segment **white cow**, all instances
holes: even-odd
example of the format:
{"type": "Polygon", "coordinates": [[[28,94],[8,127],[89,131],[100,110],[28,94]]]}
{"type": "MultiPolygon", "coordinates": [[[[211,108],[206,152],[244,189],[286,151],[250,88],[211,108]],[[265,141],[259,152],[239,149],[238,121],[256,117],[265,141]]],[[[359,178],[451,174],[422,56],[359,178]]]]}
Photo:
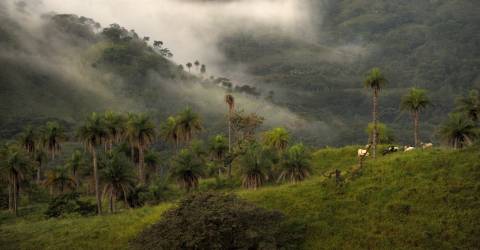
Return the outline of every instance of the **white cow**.
{"type": "Polygon", "coordinates": [[[422,149],[428,149],[433,147],[433,143],[421,143],[422,149]]]}
{"type": "Polygon", "coordinates": [[[416,147],[409,146],[405,146],[404,148],[404,152],[408,152],[414,150],[415,148],[416,147]]]}
{"type": "Polygon", "coordinates": [[[358,149],[357,153],[358,157],[364,157],[369,156],[368,150],[364,149],[358,149]]]}

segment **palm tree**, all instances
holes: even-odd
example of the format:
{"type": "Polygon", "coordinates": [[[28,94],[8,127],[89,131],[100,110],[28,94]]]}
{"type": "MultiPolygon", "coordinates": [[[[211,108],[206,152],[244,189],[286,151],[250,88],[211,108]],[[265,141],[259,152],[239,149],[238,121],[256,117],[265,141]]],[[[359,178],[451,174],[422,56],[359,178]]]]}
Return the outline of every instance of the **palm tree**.
{"type": "Polygon", "coordinates": [[[42,174],[43,162],[44,164],[47,160],[47,155],[43,149],[41,148],[37,148],[36,151],[34,158],[34,161],[36,165],[36,172],[37,170],[36,176],[36,180],[38,184],[41,182],[42,174]]]}
{"type": "Polygon", "coordinates": [[[138,148],[139,158],[138,175],[141,184],[145,184],[144,161],[144,152],[147,147],[154,142],[155,136],[156,135],[155,128],[155,124],[151,121],[150,117],[144,114],[137,115],[130,115],[127,125],[126,135],[128,139],[132,146],[138,148]]]}
{"type": "Polygon", "coordinates": [[[113,152],[106,155],[107,156],[100,161],[102,168],[101,174],[103,183],[105,183],[103,191],[103,196],[108,195],[109,199],[109,204],[110,212],[113,213],[115,212],[115,202],[118,196],[122,194],[124,198],[125,205],[128,206],[127,198],[127,194],[131,189],[134,182],[134,175],[132,171],[131,163],[123,153],[113,152]]]}
{"type": "Polygon", "coordinates": [[[184,141],[184,142],[188,144],[192,139],[194,134],[201,131],[202,129],[202,124],[199,115],[193,112],[191,108],[187,107],[183,112],[181,112],[178,118],[178,124],[180,139],[181,137],[184,141]]]}
{"type": "Polygon", "coordinates": [[[34,154],[36,147],[37,136],[34,130],[31,126],[27,126],[21,134],[20,133],[19,139],[20,145],[30,154],[34,154]]]}
{"type": "Polygon", "coordinates": [[[480,120],[480,95],[478,90],[471,90],[468,96],[460,99],[458,101],[457,107],[457,111],[462,112],[468,115],[469,118],[476,123],[480,120]]]}
{"type": "MultiPolygon", "coordinates": [[[[226,155],[228,152],[228,145],[226,139],[223,135],[217,135],[211,139],[209,146],[209,151],[212,158],[216,161],[225,163],[225,159],[226,155]]],[[[219,176],[221,172],[221,171],[219,167],[219,176]]]]}
{"type": "Polygon", "coordinates": [[[31,163],[27,155],[22,148],[17,145],[13,144],[11,145],[6,145],[1,149],[0,154],[0,169],[8,178],[9,205],[9,210],[17,215],[19,195],[20,193],[20,185],[22,180],[26,179],[30,170],[31,163]]]}
{"type": "Polygon", "coordinates": [[[414,123],[414,144],[417,148],[419,144],[418,129],[419,131],[419,115],[420,111],[426,108],[430,103],[430,101],[426,94],[426,90],[417,88],[411,88],[409,93],[402,98],[401,105],[401,109],[409,112],[412,114],[414,123]]]}
{"type": "Polygon", "coordinates": [[[162,137],[165,141],[174,143],[176,152],[178,150],[179,142],[179,126],[178,119],[172,116],[168,117],[166,122],[161,126],[161,135],[162,137]]]}
{"type": "Polygon", "coordinates": [[[96,113],[92,113],[90,117],[88,117],[84,125],[78,129],[78,136],[85,146],[88,151],[92,154],[93,168],[93,173],[95,190],[98,214],[101,214],[102,210],[101,203],[101,199],[99,187],[98,169],[97,162],[97,156],[96,147],[102,144],[106,137],[107,137],[108,133],[105,127],[103,119],[98,115],[96,113]]]}
{"type": "Polygon", "coordinates": [[[56,122],[47,122],[47,123],[42,132],[42,136],[43,144],[46,148],[47,150],[50,154],[52,160],[54,160],[57,153],[59,152],[61,148],[61,144],[66,138],[63,127],[58,123],[56,122]]]}
{"type": "Polygon", "coordinates": [[[202,63],[200,70],[200,71],[203,76],[206,72],[206,66],[203,64],[202,63]]]}
{"type": "Polygon", "coordinates": [[[448,120],[441,126],[439,131],[440,135],[444,141],[455,149],[462,148],[466,146],[471,145],[479,136],[479,130],[476,125],[466,114],[458,113],[450,114],[448,120]]]}
{"type": "Polygon", "coordinates": [[[193,66],[191,62],[189,62],[186,64],[186,68],[187,66],[189,73],[192,66],[193,66]]]}
{"type": "Polygon", "coordinates": [[[275,128],[271,130],[264,133],[263,138],[263,142],[266,146],[274,149],[280,152],[284,151],[288,146],[288,145],[290,138],[288,131],[283,128],[275,128]]]}
{"type": "Polygon", "coordinates": [[[307,150],[303,144],[296,144],[288,149],[283,156],[280,166],[281,170],[278,181],[285,181],[287,180],[293,183],[296,183],[302,181],[310,175],[311,171],[311,154],[307,150]]]}
{"type": "Polygon", "coordinates": [[[200,66],[200,63],[197,59],[194,63],[195,66],[197,71],[198,71],[198,67],[200,66]]]}
{"type": "Polygon", "coordinates": [[[192,151],[187,149],[183,149],[173,160],[173,166],[171,174],[173,178],[175,178],[179,186],[183,187],[188,192],[192,189],[198,188],[199,179],[203,172],[204,165],[202,160],[195,156],[195,155],[192,151]]]}
{"type": "Polygon", "coordinates": [[[149,170],[153,170],[155,176],[159,174],[159,169],[158,169],[160,161],[160,155],[156,152],[153,150],[148,150],[146,153],[144,158],[145,164],[148,168],[149,170]]]}
{"type": "MultiPolygon", "coordinates": [[[[230,155],[232,152],[232,115],[234,111],[235,107],[235,100],[233,96],[234,95],[228,94],[225,97],[225,103],[227,104],[228,108],[228,151],[230,155]]],[[[228,166],[228,176],[230,179],[231,175],[231,162],[228,166]]]]}
{"type": "Polygon", "coordinates": [[[79,169],[85,167],[85,160],[84,156],[80,150],[75,150],[72,154],[70,158],[70,159],[67,160],[66,166],[72,171],[72,175],[78,187],[79,184],[78,182],[79,180],[77,174],[79,169]]]}
{"type": "Polygon", "coordinates": [[[44,182],[45,187],[50,187],[51,193],[52,195],[53,193],[53,189],[57,187],[60,193],[60,194],[64,194],[65,188],[72,190],[77,186],[77,184],[74,177],[70,175],[68,169],[65,167],[58,167],[53,169],[48,172],[47,177],[44,182]]]}
{"type": "Polygon", "coordinates": [[[254,142],[246,147],[244,154],[240,155],[238,158],[240,169],[240,173],[242,177],[242,186],[248,189],[253,189],[255,190],[260,187],[265,183],[268,178],[267,171],[271,167],[273,163],[272,158],[269,151],[265,149],[259,144],[254,142]]]}
{"type": "Polygon", "coordinates": [[[105,145],[108,146],[109,151],[111,152],[114,143],[119,143],[121,139],[124,135],[126,130],[126,122],[125,117],[121,115],[111,111],[107,111],[104,115],[105,126],[108,134],[107,140],[105,145]]]}
{"type": "Polygon", "coordinates": [[[379,68],[373,68],[369,74],[365,77],[364,83],[365,87],[373,89],[373,124],[372,147],[372,157],[375,158],[376,156],[377,135],[378,109],[378,96],[381,89],[385,86],[388,81],[381,72],[379,68]]]}

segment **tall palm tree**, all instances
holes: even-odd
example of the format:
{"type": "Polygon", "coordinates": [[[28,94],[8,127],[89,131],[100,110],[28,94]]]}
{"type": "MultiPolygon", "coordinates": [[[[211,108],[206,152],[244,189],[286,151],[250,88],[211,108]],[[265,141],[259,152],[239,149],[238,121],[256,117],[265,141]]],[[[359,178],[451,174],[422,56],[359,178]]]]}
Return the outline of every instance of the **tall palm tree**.
{"type": "Polygon", "coordinates": [[[284,154],[280,165],[281,171],[279,176],[278,181],[289,181],[295,183],[302,181],[310,175],[312,170],[311,167],[311,155],[308,151],[303,144],[297,144],[290,147],[284,154]]]}
{"type": "Polygon", "coordinates": [[[8,179],[9,205],[9,210],[17,215],[19,195],[20,193],[20,187],[21,181],[25,179],[29,174],[31,163],[28,156],[22,148],[17,145],[13,144],[11,145],[5,145],[0,151],[0,171],[3,172],[8,179]]]}
{"type": "Polygon", "coordinates": [[[92,156],[93,166],[93,172],[95,191],[97,207],[98,214],[101,214],[102,210],[101,201],[101,194],[99,188],[99,184],[97,160],[97,152],[96,150],[97,146],[102,144],[108,134],[104,124],[104,121],[101,116],[97,115],[96,113],[92,113],[90,117],[88,117],[85,123],[79,128],[78,132],[78,136],[92,156]]]}
{"type": "Polygon", "coordinates": [[[197,59],[194,63],[196,69],[198,72],[199,65],[200,67],[200,63],[197,59]]]}
{"type": "Polygon", "coordinates": [[[364,80],[364,86],[373,90],[373,124],[372,147],[372,157],[375,158],[376,156],[377,137],[378,133],[377,129],[378,115],[378,96],[380,91],[388,82],[384,75],[381,72],[379,68],[373,68],[369,73],[364,80]]]}
{"type": "Polygon", "coordinates": [[[37,139],[37,135],[34,130],[33,127],[29,126],[28,125],[20,135],[19,138],[19,142],[20,144],[28,153],[33,155],[35,151],[37,145],[36,143],[37,139]]]}
{"type": "Polygon", "coordinates": [[[200,132],[202,129],[202,123],[200,118],[199,115],[194,112],[193,112],[191,108],[187,107],[186,109],[179,114],[178,121],[180,136],[185,143],[189,144],[193,137],[195,133],[200,132]]]}
{"type": "Polygon", "coordinates": [[[111,111],[107,111],[104,115],[105,126],[108,134],[106,142],[106,146],[107,146],[109,151],[111,152],[114,143],[119,143],[121,139],[124,135],[126,130],[126,120],[124,116],[111,111]]]}
{"type": "Polygon", "coordinates": [[[468,96],[463,98],[459,98],[457,106],[457,111],[467,114],[469,118],[476,123],[480,121],[480,95],[478,90],[471,90],[468,96]]]}
{"type": "MultiPolygon", "coordinates": [[[[217,135],[210,140],[209,149],[210,154],[213,159],[218,162],[222,162],[225,163],[225,158],[228,151],[228,145],[226,139],[223,135],[217,135]]],[[[221,174],[220,167],[219,169],[219,175],[221,174]]]]}
{"type": "Polygon", "coordinates": [[[56,155],[61,149],[61,144],[66,138],[63,127],[58,123],[56,122],[47,122],[46,126],[43,128],[42,135],[42,139],[44,147],[46,148],[49,153],[52,160],[54,160],[56,155]]]}
{"type": "Polygon", "coordinates": [[[414,123],[414,144],[417,148],[419,144],[419,113],[429,105],[430,101],[426,93],[426,90],[417,88],[411,88],[408,94],[403,97],[401,103],[401,108],[402,110],[410,112],[412,115],[414,123]]]}
{"type": "Polygon", "coordinates": [[[154,172],[154,176],[158,175],[159,173],[160,156],[156,151],[152,150],[148,150],[145,155],[144,160],[145,164],[149,170],[154,172]]]}
{"type": "Polygon", "coordinates": [[[58,167],[53,169],[48,172],[47,177],[44,182],[45,187],[50,187],[51,193],[52,195],[54,189],[57,188],[60,194],[63,194],[66,188],[72,190],[74,190],[77,184],[73,176],[70,175],[68,169],[65,167],[58,167]]]}
{"type": "Polygon", "coordinates": [[[187,62],[189,63],[186,63],[186,68],[187,66],[189,73],[190,71],[192,66],[193,66],[191,62],[187,62]]]}
{"type": "Polygon", "coordinates": [[[479,130],[476,126],[476,124],[463,113],[454,113],[450,114],[448,120],[441,126],[439,131],[440,135],[444,141],[455,149],[462,148],[466,146],[470,145],[480,136],[479,130]]]}
{"type": "Polygon", "coordinates": [[[113,152],[106,155],[100,162],[102,166],[101,174],[104,185],[103,194],[104,198],[107,194],[109,198],[109,204],[110,212],[114,213],[116,209],[115,202],[118,196],[122,194],[124,198],[125,205],[128,206],[127,197],[128,193],[131,189],[134,182],[134,175],[132,169],[131,163],[123,153],[113,152]]]}
{"type": "Polygon", "coordinates": [[[36,166],[36,181],[39,185],[40,181],[41,183],[43,165],[47,160],[48,157],[46,153],[43,149],[43,148],[40,147],[36,149],[36,152],[34,158],[34,162],[36,166]]]}
{"type": "MultiPolygon", "coordinates": [[[[227,104],[228,108],[228,153],[231,154],[232,152],[232,115],[234,111],[235,107],[235,99],[232,94],[227,94],[225,97],[225,103],[227,104]]],[[[230,179],[231,175],[231,163],[229,163],[228,166],[228,176],[230,179]]]]}
{"type": "Polygon", "coordinates": [[[72,172],[72,177],[73,177],[75,181],[77,186],[79,185],[78,170],[82,169],[86,165],[84,156],[80,150],[75,150],[72,154],[70,158],[69,160],[68,158],[66,165],[72,172]]]}
{"type": "Polygon", "coordinates": [[[180,137],[179,132],[179,125],[178,120],[176,117],[170,116],[165,123],[161,125],[161,135],[162,137],[165,141],[174,143],[175,147],[175,150],[178,151],[180,137]]]}
{"type": "Polygon", "coordinates": [[[203,64],[202,63],[200,70],[200,72],[203,76],[206,72],[206,66],[203,64]]]}
{"type": "Polygon", "coordinates": [[[255,190],[263,185],[267,181],[268,177],[267,173],[269,168],[273,165],[272,157],[270,153],[259,144],[254,142],[247,146],[244,153],[238,157],[239,168],[242,179],[242,187],[249,189],[253,189],[255,190]]]}
{"type": "Polygon", "coordinates": [[[280,152],[284,151],[288,146],[289,140],[290,140],[290,136],[287,130],[283,128],[275,128],[271,130],[264,133],[263,138],[263,142],[266,146],[274,149],[280,152]]]}
{"type": "Polygon", "coordinates": [[[139,160],[138,173],[139,179],[141,184],[145,184],[144,161],[144,152],[147,147],[154,142],[156,133],[155,130],[155,124],[151,121],[150,117],[144,114],[137,115],[130,115],[127,125],[126,136],[133,147],[137,148],[139,155],[139,160]]]}

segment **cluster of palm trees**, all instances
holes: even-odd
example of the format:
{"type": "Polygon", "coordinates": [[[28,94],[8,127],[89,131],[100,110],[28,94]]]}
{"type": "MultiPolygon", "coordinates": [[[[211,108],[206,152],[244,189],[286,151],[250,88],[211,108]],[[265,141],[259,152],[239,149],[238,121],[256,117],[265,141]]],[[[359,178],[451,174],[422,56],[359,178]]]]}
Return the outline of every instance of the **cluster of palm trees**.
{"type": "MultiPolygon", "coordinates": [[[[185,65],[190,73],[193,66],[195,66],[196,71],[202,75],[204,75],[206,73],[207,69],[205,64],[201,64],[198,60],[195,60],[194,63],[188,62],[185,65]]],[[[182,69],[183,69],[183,65],[180,65],[179,68],[182,69]]]]}
{"type": "MultiPolygon", "coordinates": [[[[477,90],[472,90],[467,97],[460,99],[455,112],[449,116],[448,120],[440,127],[439,134],[442,139],[449,145],[455,148],[461,148],[465,146],[470,145],[480,136],[478,124],[480,115],[480,96],[477,90]]],[[[432,103],[427,95],[427,91],[424,89],[413,87],[402,97],[400,109],[410,113],[413,121],[413,146],[418,147],[420,143],[419,132],[419,120],[420,112],[427,108],[432,103]]],[[[387,78],[383,75],[379,68],[373,68],[367,75],[364,80],[364,86],[372,89],[373,93],[373,118],[370,141],[373,159],[376,157],[376,149],[379,141],[378,100],[379,94],[388,82],[387,78]]]]}

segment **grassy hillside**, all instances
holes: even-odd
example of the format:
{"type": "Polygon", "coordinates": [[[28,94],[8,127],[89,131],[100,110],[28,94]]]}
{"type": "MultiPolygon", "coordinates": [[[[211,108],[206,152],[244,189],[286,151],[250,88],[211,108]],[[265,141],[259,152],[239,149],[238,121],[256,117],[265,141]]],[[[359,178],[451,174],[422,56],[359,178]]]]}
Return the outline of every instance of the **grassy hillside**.
{"type": "MultiPolygon", "coordinates": [[[[289,219],[306,225],[307,231],[304,249],[343,249],[347,248],[382,249],[449,249],[453,248],[474,249],[480,245],[479,239],[480,227],[476,218],[480,218],[480,165],[478,161],[480,153],[477,147],[462,151],[450,151],[439,149],[392,154],[381,158],[375,162],[369,160],[363,169],[356,169],[356,146],[337,149],[322,149],[315,153],[314,175],[304,183],[292,185],[269,186],[256,191],[238,191],[239,195],[263,207],[283,211],[289,219]],[[342,181],[337,185],[335,179],[326,177],[334,169],[341,170],[342,181]]],[[[171,204],[165,204],[154,207],[149,207],[123,212],[117,215],[88,218],[73,218],[45,220],[36,215],[30,215],[16,220],[2,213],[0,231],[0,243],[6,249],[29,249],[41,247],[50,249],[107,248],[127,248],[127,242],[144,227],[159,219],[161,215],[171,204]]]]}

